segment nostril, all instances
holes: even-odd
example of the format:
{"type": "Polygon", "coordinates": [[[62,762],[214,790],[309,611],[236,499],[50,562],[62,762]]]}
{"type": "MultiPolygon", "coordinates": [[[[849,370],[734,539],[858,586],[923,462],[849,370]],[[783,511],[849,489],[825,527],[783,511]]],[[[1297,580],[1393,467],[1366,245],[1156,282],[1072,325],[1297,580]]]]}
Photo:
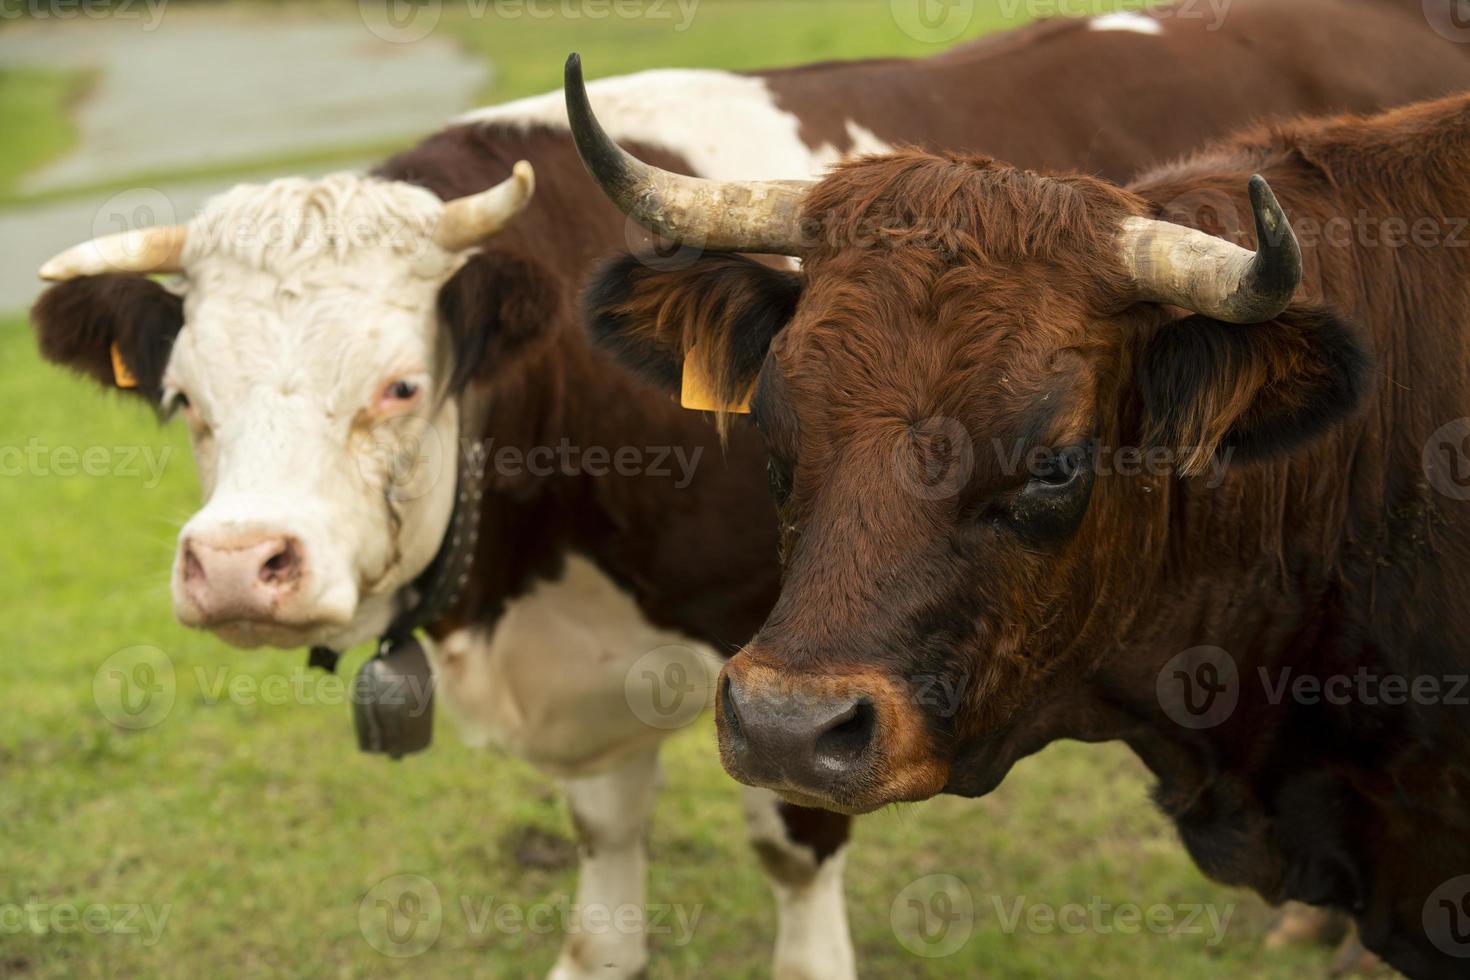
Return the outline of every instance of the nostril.
{"type": "Polygon", "coordinates": [[[293,539],[284,539],[277,550],[262,564],[258,575],[262,582],[273,585],[285,584],[298,577],[301,565],[299,548],[293,539]]]}
{"type": "Polygon", "coordinates": [[[817,736],[815,748],[818,759],[828,764],[846,768],[859,758],[873,741],[876,731],[876,712],[871,702],[864,700],[858,700],[832,719],[826,728],[817,736]]]}
{"type": "Polygon", "coordinates": [[[727,734],[731,739],[743,739],[744,735],[743,730],[732,689],[732,682],[728,676],[721,676],[719,697],[727,734]]]}
{"type": "Polygon", "coordinates": [[[203,582],[206,577],[203,566],[196,555],[191,543],[185,545],[183,553],[183,577],[186,582],[203,582]]]}

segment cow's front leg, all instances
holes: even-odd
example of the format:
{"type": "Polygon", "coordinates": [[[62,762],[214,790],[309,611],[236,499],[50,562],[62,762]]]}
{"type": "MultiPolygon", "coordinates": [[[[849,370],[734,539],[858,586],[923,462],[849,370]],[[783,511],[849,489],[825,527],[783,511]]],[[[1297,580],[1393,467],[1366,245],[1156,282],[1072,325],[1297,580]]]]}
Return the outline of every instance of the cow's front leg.
{"type": "Polygon", "coordinates": [[[825,811],[796,807],[783,802],[769,790],[744,787],[743,805],[751,844],[778,902],[778,929],[774,959],[774,980],[847,980],[856,976],[854,955],[846,914],[842,875],[851,817],[825,811]]]}
{"type": "Polygon", "coordinates": [[[562,781],[579,842],[580,862],[575,904],[560,957],[550,974],[551,980],[618,980],[639,975],[646,966],[645,923],[646,836],[658,782],[657,748],[634,755],[607,773],[562,781]]]}

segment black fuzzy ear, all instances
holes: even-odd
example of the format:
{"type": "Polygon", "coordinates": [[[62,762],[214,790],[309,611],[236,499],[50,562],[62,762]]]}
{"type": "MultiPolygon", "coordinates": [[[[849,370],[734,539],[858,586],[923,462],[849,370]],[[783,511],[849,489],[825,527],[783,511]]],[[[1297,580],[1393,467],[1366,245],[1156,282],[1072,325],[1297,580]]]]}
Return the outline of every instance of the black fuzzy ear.
{"type": "Polygon", "coordinates": [[[183,324],[183,300],[147,277],[124,274],[108,274],[76,278],[50,287],[39,298],[30,312],[42,357],[90,377],[106,388],[117,388],[111,351],[114,344],[138,386],[128,389],[156,405],[161,395],[161,380],[175,339],[183,324]]]}
{"type": "Polygon", "coordinates": [[[584,296],[584,313],[594,341],[615,356],[624,365],[666,390],[679,390],[685,353],[697,345],[715,394],[731,402],[744,398],[761,367],[774,336],[792,319],[801,293],[801,275],[769,267],[739,255],[706,255],[687,267],[673,268],[657,257],[625,255],[607,261],[594,273],[584,296]]]}
{"type": "Polygon", "coordinates": [[[457,393],[470,383],[487,381],[553,335],[555,324],[563,309],[557,283],[540,263],[504,252],[486,251],[471,258],[440,289],[437,303],[440,322],[449,333],[453,363],[449,391],[457,393]]]}
{"type": "Polygon", "coordinates": [[[1258,460],[1290,452],[1341,422],[1358,408],[1370,385],[1371,354],[1363,329],[1326,309],[1293,307],[1274,320],[1256,325],[1231,324],[1195,315],[1160,327],[1148,340],[1140,362],[1139,383],[1149,425],[1148,441],[1179,450],[1185,473],[1202,473],[1216,453],[1229,449],[1236,461],[1258,460]]]}

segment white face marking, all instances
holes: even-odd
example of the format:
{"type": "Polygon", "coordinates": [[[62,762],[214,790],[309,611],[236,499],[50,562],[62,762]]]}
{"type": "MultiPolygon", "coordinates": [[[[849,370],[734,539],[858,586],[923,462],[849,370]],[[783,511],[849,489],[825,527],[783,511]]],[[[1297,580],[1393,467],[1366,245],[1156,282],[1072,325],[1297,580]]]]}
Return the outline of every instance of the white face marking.
{"type": "Polygon", "coordinates": [[[185,320],[164,375],[165,401],[182,394],[206,504],[182,529],[174,579],[175,614],[188,625],[207,626],[237,645],[344,645],[370,638],[391,618],[393,594],[429,564],[447,524],[455,490],[457,422],[453,403],[442,403],[435,299],[439,288],[463,261],[430,241],[443,203],[421,187],[339,173],[316,181],[292,178],[261,186],[244,184],[212,200],[190,224],[183,288],[185,320]],[[301,566],[291,584],[262,601],[254,567],[231,569],[232,556],[269,554],[260,537],[293,541],[301,566]],[[218,566],[214,578],[191,576],[187,553],[196,546],[218,566]]]}
{"type": "Polygon", "coordinates": [[[1089,22],[1089,29],[1093,31],[1124,31],[1156,36],[1163,34],[1163,26],[1160,20],[1138,12],[1119,12],[1097,16],[1089,22]]]}
{"type": "MultiPolygon", "coordinates": [[[[799,137],[801,122],[795,115],[779,108],[764,79],[724,71],[699,69],[662,69],[594,80],[587,85],[589,97],[601,123],[615,140],[647,144],[681,154],[699,175],[713,179],[803,179],[820,175],[843,155],[829,144],[812,150],[799,137]],[[720,106],[717,114],[705,110],[711,105],[720,106]]],[[[471,112],[455,121],[521,127],[539,125],[561,130],[568,128],[564,97],[561,90],[471,112]]],[[[870,132],[850,120],[846,127],[855,144],[851,153],[877,153],[892,149],[870,132]]]]}

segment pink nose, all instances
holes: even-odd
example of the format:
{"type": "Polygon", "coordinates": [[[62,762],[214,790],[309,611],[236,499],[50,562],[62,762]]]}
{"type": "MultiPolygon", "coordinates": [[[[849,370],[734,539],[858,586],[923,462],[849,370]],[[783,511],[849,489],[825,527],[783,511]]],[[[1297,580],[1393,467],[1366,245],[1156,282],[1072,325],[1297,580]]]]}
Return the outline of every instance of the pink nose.
{"type": "Polygon", "coordinates": [[[200,626],[240,620],[263,621],[274,618],[283,602],[297,590],[303,577],[305,565],[302,547],[296,538],[274,532],[250,532],[221,537],[188,537],[181,544],[181,578],[185,594],[195,608],[200,626]]]}

